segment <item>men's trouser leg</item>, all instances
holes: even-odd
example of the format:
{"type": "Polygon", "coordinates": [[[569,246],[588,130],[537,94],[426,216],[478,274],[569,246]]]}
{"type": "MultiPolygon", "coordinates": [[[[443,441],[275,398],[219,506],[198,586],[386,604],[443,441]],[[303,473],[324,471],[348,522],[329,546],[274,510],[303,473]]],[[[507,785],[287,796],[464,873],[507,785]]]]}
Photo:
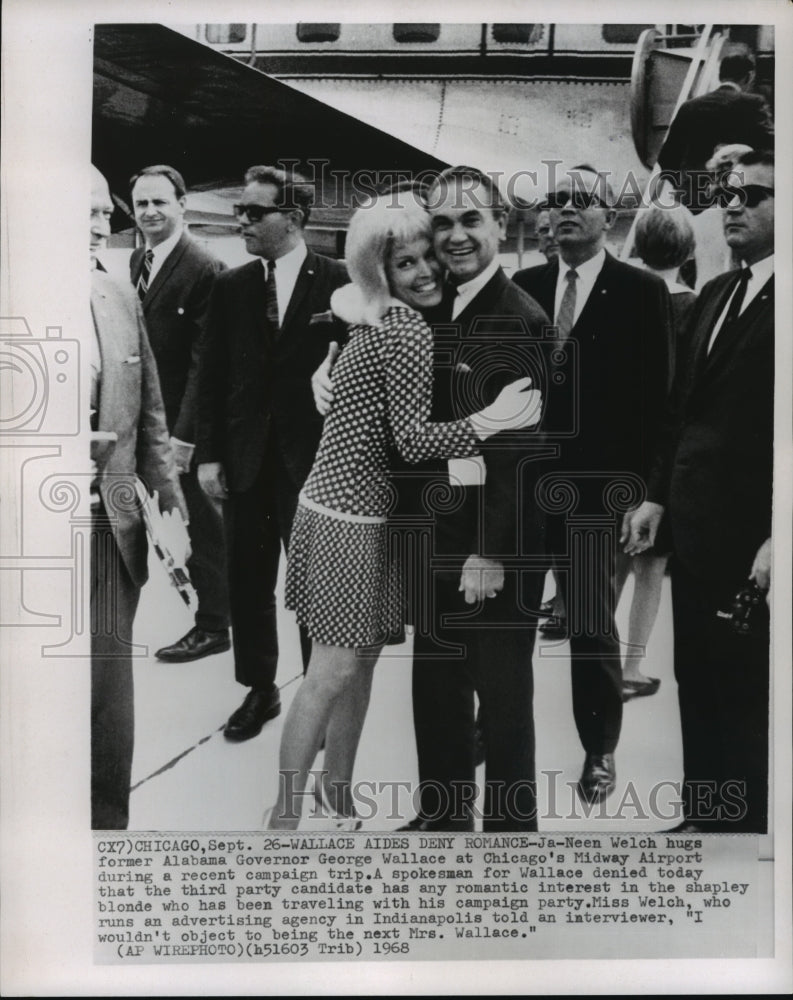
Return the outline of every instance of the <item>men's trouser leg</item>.
{"type": "Polygon", "coordinates": [[[676,561],[672,569],[675,665],[679,701],[684,763],[684,796],[687,818],[711,830],[764,832],[767,827],[768,793],[769,643],[767,608],[760,608],[759,626],[752,635],[737,635],[729,622],[716,613],[726,609],[742,581],[715,583],[695,578],[676,561]]]}
{"type": "Polygon", "coordinates": [[[413,675],[413,705],[421,792],[419,813],[427,820],[440,822],[444,829],[474,830],[470,805],[474,796],[474,685],[469,664],[470,650],[460,629],[447,624],[444,619],[459,612],[457,584],[436,578],[432,581],[431,634],[416,633],[414,644],[413,675]]]}
{"type": "Polygon", "coordinates": [[[229,628],[228,572],[222,514],[215,502],[204,493],[197,481],[197,473],[194,468],[179,478],[187,506],[190,521],[188,529],[191,547],[191,556],[187,563],[187,568],[197,595],[196,626],[203,631],[212,632],[229,628]]]}
{"type": "Polygon", "coordinates": [[[281,542],[277,513],[272,490],[267,481],[267,471],[264,465],[256,481],[248,491],[231,495],[225,503],[225,517],[229,574],[229,591],[236,680],[256,690],[270,691],[275,683],[278,658],[278,645],[275,590],[277,581],[281,542]]]}
{"type": "Polygon", "coordinates": [[[92,535],[91,584],[91,819],[92,829],[126,829],[128,824],[131,769],[134,743],[134,705],[131,648],[133,623],[140,592],[128,574],[109,525],[96,518],[92,535]]]}
{"type": "Polygon", "coordinates": [[[581,553],[580,558],[574,560],[568,574],[559,574],[565,582],[564,595],[570,638],[573,708],[576,725],[584,751],[591,754],[609,754],[615,752],[619,739],[622,720],[622,683],[621,652],[615,619],[616,600],[613,568],[609,560],[599,560],[596,553],[581,553]]]}

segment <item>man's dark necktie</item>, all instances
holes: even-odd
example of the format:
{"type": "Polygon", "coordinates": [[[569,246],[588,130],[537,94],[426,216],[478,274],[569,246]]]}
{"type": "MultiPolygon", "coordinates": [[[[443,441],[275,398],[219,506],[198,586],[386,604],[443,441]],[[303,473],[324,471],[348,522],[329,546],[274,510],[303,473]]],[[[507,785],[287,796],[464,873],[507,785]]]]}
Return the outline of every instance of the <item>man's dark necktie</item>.
{"type": "Polygon", "coordinates": [[[151,271],[153,263],[153,250],[147,249],[144,255],[143,265],[137,285],[137,292],[141,301],[144,300],[148,289],[151,271]]]}
{"type": "Polygon", "coordinates": [[[266,318],[272,329],[277,334],[280,330],[277,291],[275,275],[275,261],[267,261],[267,272],[265,284],[265,306],[266,318]]]}
{"type": "Polygon", "coordinates": [[[748,284],[752,276],[751,268],[747,267],[742,269],[726,314],[723,322],[710,346],[709,353],[714,349],[723,333],[729,330],[738,318],[745,299],[748,284]]]}
{"type": "Polygon", "coordinates": [[[563,341],[568,338],[573,327],[574,322],[577,294],[576,283],[578,276],[574,269],[569,269],[565,277],[567,282],[561,301],[556,324],[559,332],[559,339],[563,341]]]}

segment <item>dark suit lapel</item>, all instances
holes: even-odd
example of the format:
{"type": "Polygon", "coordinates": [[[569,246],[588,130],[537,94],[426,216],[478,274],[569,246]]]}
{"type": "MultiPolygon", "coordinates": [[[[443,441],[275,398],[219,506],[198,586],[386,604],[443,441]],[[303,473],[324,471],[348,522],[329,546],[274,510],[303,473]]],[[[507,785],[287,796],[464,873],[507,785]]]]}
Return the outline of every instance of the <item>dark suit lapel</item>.
{"type": "MultiPolygon", "coordinates": [[[[616,266],[613,257],[606,251],[605,259],[585,304],[576,322],[571,331],[571,336],[575,337],[577,330],[591,328],[593,332],[597,331],[608,330],[608,323],[598,322],[598,317],[603,314],[608,314],[614,299],[615,281],[619,277],[615,274],[616,266]]],[[[616,309],[619,303],[615,303],[616,309]]]]}
{"type": "Polygon", "coordinates": [[[273,341],[273,333],[267,321],[265,297],[265,277],[264,268],[260,258],[251,263],[245,277],[244,298],[252,316],[252,328],[255,332],[255,341],[271,345],[273,341]]]}
{"type": "Polygon", "coordinates": [[[145,249],[144,247],[137,247],[133,252],[130,259],[130,264],[131,280],[133,287],[137,287],[138,282],[141,274],[145,249]]]}
{"type": "Polygon", "coordinates": [[[773,308],[773,276],[752,301],[730,332],[722,331],[718,334],[712,352],[708,355],[708,347],[713,329],[726,306],[737,282],[737,277],[724,283],[722,287],[714,291],[712,301],[704,306],[696,325],[689,363],[690,371],[688,389],[684,391],[685,408],[696,407],[701,394],[706,393],[717,377],[740,362],[755,330],[762,331],[765,325],[756,323],[764,309],[773,308]],[[725,339],[719,344],[723,334],[725,339]]]}
{"type": "MultiPolygon", "coordinates": [[[[760,314],[767,306],[773,292],[773,275],[729,329],[719,331],[711,351],[707,356],[704,373],[707,378],[732,363],[741,352],[753,329],[760,314]]],[[[736,282],[729,287],[734,290],[736,282]]],[[[722,309],[727,300],[725,298],[722,309]]]]}
{"type": "Polygon", "coordinates": [[[500,267],[485,285],[468,303],[462,311],[452,322],[459,325],[464,332],[475,318],[490,315],[493,307],[501,296],[508,279],[500,267]]]}
{"type": "Polygon", "coordinates": [[[736,270],[734,280],[725,281],[722,287],[716,291],[707,307],[703,310],[696,327],[689,360],[691,371],[690,377],[692,389],[696,389],[700,383],[709,360],[708,355],[708,349],[713,329],[734,291],[739,275],[736,270]]]}
{"type": "Polygon", "coordinates": [[[554,318],[555,296],[559,270],[559,258],[547,264],[539,278],[535,299],[553,322],[554,318]]]}
{"type": "Polygon", "coordinates": [[[155,276],[149,287],[144,300],[144,304],[147,308],[156,298],[159,292],[168,280],[189,247],[189,239],[184,232],[179,241],[165,260],[155,276]]]}

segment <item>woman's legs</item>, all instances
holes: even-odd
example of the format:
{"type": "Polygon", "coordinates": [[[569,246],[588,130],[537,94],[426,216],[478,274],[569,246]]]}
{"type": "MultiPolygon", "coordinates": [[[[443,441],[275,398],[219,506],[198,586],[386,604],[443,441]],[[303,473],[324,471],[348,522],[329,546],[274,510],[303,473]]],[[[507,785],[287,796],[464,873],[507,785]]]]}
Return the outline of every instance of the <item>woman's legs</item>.
{"type": "Polygon", "coordinates": [[[326,802],[340,815],[353,816],[355,812],[351,784],[356,755],[369,703],[374,669],[382,646],[376,650],[358,654],[356,661],[356,669],[343,694],[337,701],[328,721],[325,738],[324,770],[327,774],[323,784],[326,802]]]}
{"type": "Polygon", "coordinates": [[[628,573],[632,569],[635,575],[634,592],[629,613],[628,646],[623,669],[623,680],[645,682],[649,679],[641,672],[641,665],[657,615],[660,603],[664,575],[668,556],[647,552],[631,558],[618,551],[617,557],[616,576],[618,600],[624,586],[628,573]]]}
{"type": "Polygon", "coordinates": [[[280,771],[278,800],[269,817],[268,828],[273,829],[296,829],[300,818],[302,799],[309,773],[325,736],[327,753],[333,761],[339,757],[331,741],[337,738],[343,745],[340,758],[345,767],[349,761],[349,774],[340,773],[331,776],[349,784],[355,753],[363,724],[371,681],[371,672],[376,656],[369,665],[369,656],[358,657],[354,649],[330,646],[314,642],[308,671],[297,692],[287,715],[281,740],[279,765],[280,771]],[[368,682],[357,681],[356,674],[369,674],[368,682]],[[342,725],[341,718],[347,719],[346,725],[342,725]],[[352,692],[353,698],[343,697],[352,692]]]}

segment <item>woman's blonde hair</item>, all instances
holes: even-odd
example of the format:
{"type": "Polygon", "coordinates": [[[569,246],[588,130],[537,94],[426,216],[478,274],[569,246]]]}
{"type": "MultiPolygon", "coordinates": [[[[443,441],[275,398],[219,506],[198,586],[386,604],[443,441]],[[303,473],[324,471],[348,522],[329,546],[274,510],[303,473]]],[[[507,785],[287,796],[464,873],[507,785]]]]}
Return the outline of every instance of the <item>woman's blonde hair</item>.
{"type": "Polygon", "coordinates": [[[645,212],[641,213],[637,222],[635,234],[636,252],[648,267],[657,271],[681,266],[693,254],[695,247],[695,235],[689,219],[689,213],[681,206],[670,208],[655,206],[645,212]]]}
{"type": "Polygon", "coordinates": [[[412,191],[403,191],[381,196],[370,204],[359,208],[352,217],[346,238],[346,263],[351,278],[359,293],[363,314],[357,321],[377,324],[393,299],[387,276],[387,267],[394,245],[422,237],[432,239],[431,219],[418,194],[412,191]]]}

